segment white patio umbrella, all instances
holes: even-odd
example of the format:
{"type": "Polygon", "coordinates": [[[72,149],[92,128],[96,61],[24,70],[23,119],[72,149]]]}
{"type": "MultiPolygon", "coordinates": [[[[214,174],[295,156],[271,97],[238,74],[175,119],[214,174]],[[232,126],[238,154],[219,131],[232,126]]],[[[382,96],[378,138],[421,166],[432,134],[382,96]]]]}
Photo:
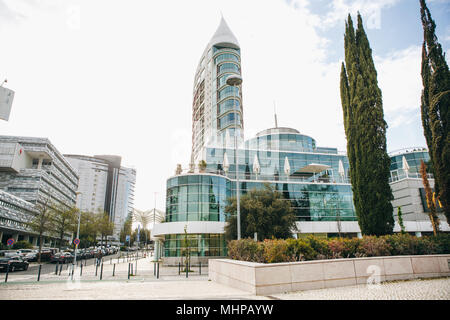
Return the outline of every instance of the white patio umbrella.
{"type": "Polygon", "coordinates": [[[410,168],[406,159],[404,155],[402,158],[402,167],[404,171],[405,171],[407,176],[408,176],[408,172],[410,168]]]}
{"type": "Polygon", "coordinates": [[[257,155],[256,153],[254,158],[253,165],[253,171],[255,174],[259,174],[260,170],[260,166],[257,155]]]}
{"type": "Polygon", "coordinates": [[[224,170],[227,174],[229,167],[229,163],[227,155],[226,151],[225,153],[224,151],[223,167],[224,170]]]}
{"type": "Polygon", "coordinates": [[[342,179],[344,179],[345,173],[345,172],[342,160],[339,160],[339,163],[338,172],[342,179]]]}
{"type": "Polygon", "coordinates": [[[290,167],[288,158],[286,155],[284,165],[284,173],[289,176],[290,172],[290,167]]]}
{"type": "Polygon", "coordinates": [[[226,147],[230,147],[231,145],[231,138],[229,132],[229,130],[226,130],[225,137],[225,145],[226,147]]]}

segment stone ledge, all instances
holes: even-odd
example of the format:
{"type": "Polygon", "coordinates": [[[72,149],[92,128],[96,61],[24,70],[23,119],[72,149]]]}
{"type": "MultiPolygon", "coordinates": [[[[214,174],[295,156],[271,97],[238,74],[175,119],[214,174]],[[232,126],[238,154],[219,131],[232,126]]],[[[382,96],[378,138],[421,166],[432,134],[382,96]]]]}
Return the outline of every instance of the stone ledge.
{"type": "Polygon", "coordinates": [[[249,292],[258,295],[264,295],[295,291],[348,286],[367,283],[424,278],[441,277],[450,276],[449,261],[450,263],[450,255],[441,255],[397,256],[321,260],[298,262],[265,264],[227,259],[219,259],[211,260],[209,264],[209,279],[213,281],[249,292]]]}

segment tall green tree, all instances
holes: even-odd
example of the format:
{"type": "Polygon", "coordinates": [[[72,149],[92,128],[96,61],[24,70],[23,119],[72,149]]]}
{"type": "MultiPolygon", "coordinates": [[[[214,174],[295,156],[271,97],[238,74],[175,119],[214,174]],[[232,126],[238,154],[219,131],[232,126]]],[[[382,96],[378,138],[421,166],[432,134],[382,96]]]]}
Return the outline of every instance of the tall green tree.
{"type": "Polygon", "coordinates": [[[66,232],[73,231],[76,227],[77,221],[77,217],[78,209],[74,206],[72,207],[60,204],[54,207],[50,212],[51,217],[50,218],[51,222],[51,226],[54,232],[58,237],[59,249],[61,249],[64,240],[64,236],[66,232]]]}
{"type": "MultiPolygon", "coordinates": [[[[253,189],[240,197],[241,233],[241,238],[253,238],[256,231],[259,240],[274,238],[283,239],[292,237],[292,231],[296,230],[296,219],[289,201],[283,198],[282,193],[276,190],[267,183],[263,189],[253,189]]],[[[228,241],[237,239],[237,219],[236,215],[237,209],[237,204],[236,197],[232,197],[227,200],[228,203],[225,210],[228,216],[228,222],[225,228],[225,237],[228,241]]]]}
{"type": "Polygon", "coordinates": [[[350,167],[350,176],[353,193],[353,199],[360,229],[364,235],[378,235],[389,234],[393,232],[394,223],[392,202],[393,196],[389,185],[390,167],[390,159],[387,153],[386,140],[387,124],[384,119],[381,90],[378,86],[376,69],[372,57],[372,53],[367,36],[364,30],[361,16],[358,12],[357,29],[353,28],[353,22],[349,14],[347,22],[344,39],[345,47],[345,60],[342,64],[340,86],[345,131],[347,140],[347,151],[350,167]]]}
{"type": "Polygon", "coordinates": [[[126,242],[126,236],[129,235],[131,236],[132,234],[132,228],[133,218],[131,214],[129,214],[126,219],[120,233],[120,242],[125,243],[123,244],[128,245],[124,242],[126,242]]]}
{"type": "Polygon", "coordinates": [[[420,173],[422,177],[422,183],[423,183],[426,196],[426,199],[427,205],[429,209],[428,213],[433,230],[434,235],[436,236],[439,231],[439,227],[440,223],[439,217],[437,216],[436,209],[435,199],[433,196],[433,192],[429,183],[427,175],[426,166],[423,160],[421,160],[420,173]]]}
{"type": "Polygon", "coordinates": [[[106,240],[106,246],[107,244],[107,237],[113,234],[114,230],[114,223],[111,221],[109,216],[107,212],[101,212],[101,211],[97,213],[96,219],[97,229],[101,237],[101,243],[103,247],[103,242],[105,238],[106,240]]]}
{"type": "Polygon", "coordinates": [[[44,234],[53,233],[52,224],[51,214],[52,210],[52,203],[48,197],[41,202],[37,202],[35,206],[36,214],[31,220],[28,225],[32,230],[38,233],[39,242],[38,257],[38,263],[42,262],[41,261],[41,255],[43,242],[43,238],[44,234]]]}
{"type": "Polygon", "coordinates": [[[423,89],[421,99],[421,111],[424,134],[427,144],[431,161],[433,166],[433,170],[435,181],[435,191],[439,199],[442,204],[447,221],[450,223],[450,136],[449,132],[450,114],[449,110],[450,104],[450,71],[441,46],[437,39],[435,32],[436,26],[426,5],[425,0],[420,0],[421,10],[421,17],[424,33],[424,39],[422,47],[422,68],[421,72],[423,85],[423,89]]]}

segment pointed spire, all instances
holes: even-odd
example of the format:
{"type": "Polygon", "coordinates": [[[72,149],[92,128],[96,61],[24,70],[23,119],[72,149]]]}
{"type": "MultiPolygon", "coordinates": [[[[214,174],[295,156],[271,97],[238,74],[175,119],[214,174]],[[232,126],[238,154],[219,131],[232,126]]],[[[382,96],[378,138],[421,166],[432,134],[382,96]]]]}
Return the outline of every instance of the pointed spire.
{"type": "Polygon", "coordinates": [[[217,45],[230,46],[230,47],[238,49],[240,48],[239,44],[236,38],[230,29],[222,15],[221,20],[219,26],[210,41],[210,46],[217,45]]]}

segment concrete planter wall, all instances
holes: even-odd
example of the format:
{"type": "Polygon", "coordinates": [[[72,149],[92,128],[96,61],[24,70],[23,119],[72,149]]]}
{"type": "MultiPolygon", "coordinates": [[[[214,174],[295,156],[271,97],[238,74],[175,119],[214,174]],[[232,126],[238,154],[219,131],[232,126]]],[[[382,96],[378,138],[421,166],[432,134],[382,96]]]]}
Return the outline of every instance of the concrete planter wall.
{"type": "Polygon", "coordinates": [[[387,281],[450,276],[450,255],[425,255],[421,256],[399,256],[322,260],[286,263],[265,264],[225,259],[209,260],[209,279],[213,281],[258,295],[263,295],[287,292],[366,284],[371,280],[383,282],[387,281]]]}

